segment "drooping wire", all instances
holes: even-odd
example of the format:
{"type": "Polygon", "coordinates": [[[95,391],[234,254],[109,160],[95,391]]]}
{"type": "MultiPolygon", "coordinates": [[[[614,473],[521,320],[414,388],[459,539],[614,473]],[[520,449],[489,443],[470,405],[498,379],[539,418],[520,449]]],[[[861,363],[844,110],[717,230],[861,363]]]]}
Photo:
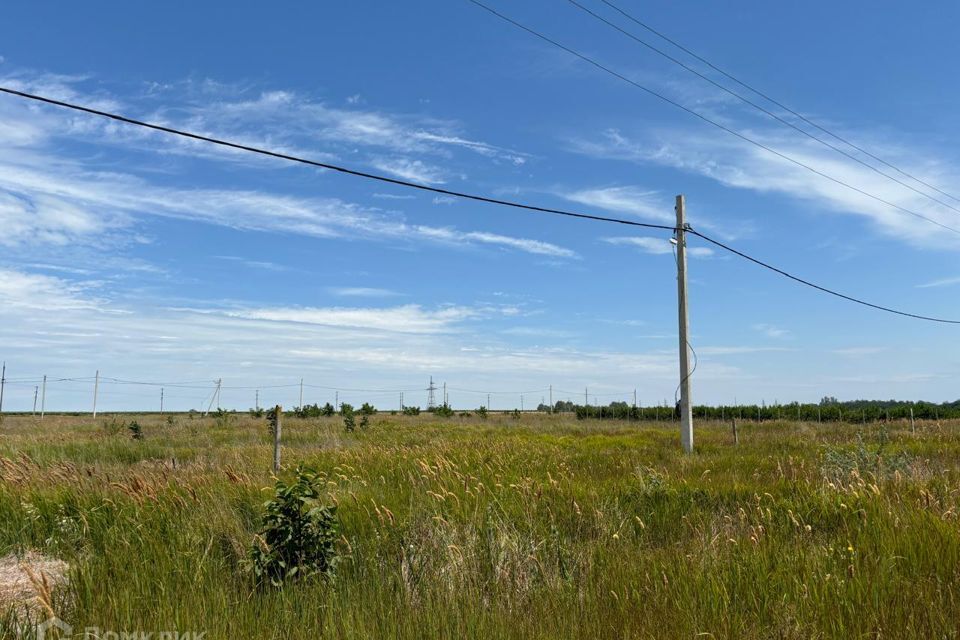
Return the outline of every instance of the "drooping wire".
{"type": "Polygon", "coordinates": [[[672,99],[573,49],[499,12],[478,0],[467,0],[502,20],[568,53],[606,73],[667,103],[735,137],[827,180],[902,212],[935,225],[960,236],[960,230],[878,196],[824,172],[806,163],[769,146],[672,99]]]}
{"type": "MultiPolygon", "coordinates": [[[[743,95],[734,91],[666,52],[642,39],[575,0],[566,0],[571,4],[594,18],[712,85],[784,125],[878,174],[960,215],[960,208],[943,201],[883,171],[843,149],[811,133],[743,95]]],[[[908,174],[903,174],[916,181],[927,184],[908,174]]],[[[892,165],[888,165],[899,172],[904,173],[892,165]]],[[[856,147],[860,152],[868,153],[856,147]]],[[[841,139],[846,144],[851,144],[841,139]]],[[[836,138],[835,134],[829,134],[836,138]]]]}
{"type": "Polygon", "coordinates": [[[113,113],[47,97],[0,86],[0,92],[113,120],[211,144],[275,158],[390,184],[449,196],[536,212],[589,220],[608,222],[638,227],[666,230],[673,229],[670,226],[632,221],[616,218],[581,213],[533,205],[435,187],[354,169],[319,161],[203,135],[144,121],[113,113]]]}
{"type": "Polygon", "coordinates": [[[635,17],[609,0],[599,0],[633,22],[701,62],[720,74],[789,113],[802,121],[876,161],[919,183],[955,201],[960,202],[959,198],[919,178],[861,147],[842,136],[824,127],[791,108],[759,89],[743,81],[671,38],[635,17]]]}
{"type": "Polygon", "coordinates": [[[960,324],[960,320],[946,319],[911,313],[872,303],[836,291],[794,275],[712,238],[689,227],[685,233],[693,234],[718,247],[753,263],[794,281],[822,292],[858,304],[878,310],[893,314],[916,319],[945,324],[960,324]]]}
{"type": "MultiPolygon", "coordinates": [[[[674,231],[676,227],[573,212],[503,200],[437,188],[369,173],[218,139],[141,121],[123,116],[0,86],[0,92],[115,120],[213,144],[327,169],[347,174],[411,188],[531,211],[597,221],[664,230],[674,231]]],[[[495,11],[478,0],[468,0],[497,16],[534,35],[561,48],[599,68],[718,127],[829,179],[890,205],[927,220],[958,234],[960,231],[899,207],[824,174],[761,144],[635,82],[575,51],[495,11]]],[[[878,310],[916,319],[949,324],[960,324],[960,320],[943,319],[901,311],[864,301],[809,282],[744,253],[688,227],[687,231],[723,249],[809,287],[878,310]]],[[[93,380],[92,376],[68,380],[93,380]]]]}

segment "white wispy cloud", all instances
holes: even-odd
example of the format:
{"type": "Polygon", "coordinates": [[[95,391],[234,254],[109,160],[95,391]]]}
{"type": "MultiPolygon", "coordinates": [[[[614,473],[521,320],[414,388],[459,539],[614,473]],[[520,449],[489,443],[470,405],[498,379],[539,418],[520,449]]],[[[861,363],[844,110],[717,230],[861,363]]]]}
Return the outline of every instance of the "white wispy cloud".
{"type": "Polygon", "coordinates": [[[672,207],[658,192],[633,186],[613,186],[608,187],[585,189],[559,193],[568,200],[589,206],[619,213],[625,213],[646,219],[660,222],[671,223],[675,222],[675,214],[672,207]]]}
{"type": "Polygon", "coordinates": [[[434,310],[427,310],[418,305],[412,304],[394,307],[380,308],[353,308],[333,307],[329,308],[293,307],[249,309],[234,311],[226,311],[227,315],[252,319],[366,329],[404,333],[439,333],[451,330],[454,325],[465,320],[478,317],[482,311],[468,307],[445,307],[434,310]]]}
{"type": "Polygon", "coordinates": [[[334,295],[348,297],[393,297],[403,295],[403,294],[389,289],[370,287],[328,287],[327,291],[334,295]]]}
{"type": "Polygon", "coordinates": [[[955,277],[951,277],[938,279],[924,283],[916,285],[916,288],[931,288],[952,286],[960,284],[960,275],[955,277]]]}
{"type": "Polygon", "coordinates": [[[878,354],[887,351],[887,347],[873,346],[863,346],[859,347],[852,347],[835,349],[831,350],[831,353],[842,356],[849,357],[860,357],[878,354]]]}
{"type": "Polygon", "coordinates": [[[792,337],[792,332],[787,329],[764,323],[752,324],[752,329],[763,334],[767,337],[777,339],[782,339],[792,337]]]}
{"type": "MultiPolygon", "coordinates": [[[[656,255],[670,254],[674,251],[668,238],[646,237],[609,237],[602,240],[610,244],[628,246],[636,248],[646,253],[656,255]]],[[[715,252],[711,249],[707,247],[687,247],[687,255],[693,257],[709,257],[713,256],[715,252]]]]}
{"type": "Polygon", "coordinates": [[[377,169],[408,181],[424,184],[442,184],[446,181],[444,169],[430,165],[420,160],[400,157],[392,158],[377,158],[372,161],[372,166],[377,169]]]}
{"type": "MultiPolygon", "coordinates": [[[[664,129],[628,135],[617,129],[610,129],[590,138],[581,137],[572,143],[573,150],[590,156],[666,166],[707,177],[729,187],[765,193],[778,193],[799,200],[813,203],[825,210],[864,218],[885,234],[917,245],[960,248],[960,240],[940,228],[825,178],[749,143],[720,133],[691,132],[684,129],[664,129]]],[[[896,205],[917,212],[948,226],[956,226],[956,213],[892,182],[867,168],[852,162],[813,142],[787,136],[772,128],[759,128],[748,132],[752,138],[826,174],[896,205]]],[[[868,146],[913,174],[922,176],[926,181],[944,188],[960,175],[959,169],[942,160],[920,160],[931,156],[873,139],[868,146]]]]}

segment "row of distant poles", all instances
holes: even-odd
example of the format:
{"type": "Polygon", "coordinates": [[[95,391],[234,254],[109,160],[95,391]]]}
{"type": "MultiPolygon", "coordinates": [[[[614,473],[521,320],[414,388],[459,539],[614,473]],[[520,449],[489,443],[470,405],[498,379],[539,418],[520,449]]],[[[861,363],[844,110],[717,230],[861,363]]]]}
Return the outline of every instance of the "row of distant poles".
{"type": "MultiPolygon", "coordinates": [[[[428,392],[427,403],[428,410],[437,409],[437,392],[442,390],[442,405],[451,406],[446,382],[441,386],[436,385],[431,375],[428,386],[424,389],[428,392]]],[[[45,414],[45,401],[48,376],[44,375],[40,384],[35,386],[33,413],[37,414],[37,405],[39,401],[41,419],[45,414]]],[[[221,407],[221,394],[223,387],[222,378],[214,381],[214,388],[203,414],[205,416],[215,407],[221,407]]],[[[93,378],[92,416],[96,417],[98,413],[98,405],[100,377],[98,369],[93,378]]],[[[540,407],[545,401],[549,402],[548,407],[554,408],[554,386],[550,385],[544,390],[548,396],[541,396],[540,407]]],[[[0,414],[3,409],[3,399],[6,383],[4,362],[0,371],[0,414]]],[[[472,393],[485,394],[487,402],[485,408],[490,410],[492,394],[502,395],[509,392],[485,392],[477,391],[472,393]]],[[[534,394],[535,392],[518,393],[521,412],[526,410],[525,397],[534,394]]],[[[165,388],[160,387],[160,415],[164,413],[165,388]]],[[[299,385],[299,406],[303,407],[304,381],[302,378],[299,385]]],[[[584,406],[591,406],[588,386],[583,393],[584,406]]],[[[255,387],[255,408],[260,409],[260,389],[255,387]]],[[[402,411],[406,406],[403,391],[399,391],[399,407],[402,411]]],[[[633,389],[632,393],[633,407],[642,407],[638,402],[637,390],[633,389]]],[[[335,390],[335,408],[340,409],[340,390],[335,390]]],[[[570,391],[560,391],[570,402],[573,396],[570,391]]],[[[662,407],[667,411],[668,405],[665,398],[662,407]]],[[[600,406],[600,400],[595,395],[594,403],[600,406]]],[[[659,406],[651,406],[650,408],[662,408],[659,406]]]]}
{"type": "MultiPolygon", "coordinates": [[[[693,449],[693,424],[689,360],[690,346],[688,338],[687,281],[687,267],[685,234],[688,229],[685,213],[685,197],[679,194],[676,198],[676,216],[677,224],[674,237],[671,241],[676,248],[678,295],[679,355],[680,374],[679,395],[679,408],[681,444],[684,451],[690,453],[693,449]]],[[[40,404],[40,418],[44,418],[47,380],[47,376],[43,375],[41,385],[35,386],[33,413],[36,414],[38,397],[40,404]]],[[[427,402],[428,409],[436,409],[436,392],[440,389],[435,384],[431,375],[429,384],[427,402]]],[[[223,379],[218,379],[216,386],[204,415],[208,413],[216,401],[218,408],[223,379]]],[[[94,377],[93,417],[97,417],[97,400],[100,378],[98,369],[94,377]]],[[[2,415],[6,365],[4,361],[0,375],[0,413],[2,415]]],[[[449,398],[445,382],[443,388],[443,405],[448,406],[449,398]]],[[[160,414],[164,412],[164,388],[160,390],[160,414]]],[[[300,379],[300,406],[303,407],[303,379],[300,379]]],[[[553,407],[553,389],[552,384],[549,389],[550,397],[550,406],[553,407]]],[[[589,405],[588,393],[585,389],[584,404],[589,405]]],[[[400,392],[400,406],[404,407],[403,392],[400,392]]],[[[256,393],[256,407],[259,408],[259,389],[256,393]]],[[[487,393],[487,408],[490,407],[491,394],[487,393]]],[[[336,405],[339,409],[339,391],[336,391],[336,405]]],[[[523,394],[520,395],[521,411],[523,411],[523,394]]],[[[636,406],[636,391],[634,391],[634,406],[636,406]]]]}

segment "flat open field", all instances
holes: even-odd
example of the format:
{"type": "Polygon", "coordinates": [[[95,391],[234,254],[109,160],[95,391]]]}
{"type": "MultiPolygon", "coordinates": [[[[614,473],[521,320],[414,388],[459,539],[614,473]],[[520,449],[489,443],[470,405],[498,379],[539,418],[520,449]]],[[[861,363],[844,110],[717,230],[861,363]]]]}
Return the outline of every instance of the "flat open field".
{"type": "MultiPolygon", "coordinates": [[[[31,550],[69,563],[69,583],[54,590],[49,606],[76,629],[206,632],[206,638],[694,638],[761,638],[956,637],[960,628],[960,423],[899,423],[888,425],[740,424],[740,446],[733,446],[729,425],[699,424],[696,454],[681,454],[678,434],[669,423],[578,422],[570,416],[408,417],[379,413],[366,429],[346,434],[341,419],[283,420],[283,479],[302,461],[326,475],[324,489],[340,520],[336,579],[292,581],[283,589],[254,587],[247,560],[272,490],[272,447],[265,420],[241,415],[225,419],[155,416],[6,418],[0,426],[0,557],[31,550]],[[134,441],[126,423],[136,417],[144,437],[134,441]]],[[[14,635],[18,625],[8,616],[4,633],[14,635]]]]}

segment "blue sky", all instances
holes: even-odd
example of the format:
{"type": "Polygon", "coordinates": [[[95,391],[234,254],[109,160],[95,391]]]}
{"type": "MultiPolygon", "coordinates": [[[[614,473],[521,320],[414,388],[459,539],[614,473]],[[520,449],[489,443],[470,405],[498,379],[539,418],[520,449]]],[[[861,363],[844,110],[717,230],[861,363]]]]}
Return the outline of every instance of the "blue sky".
{"type": "MultiPolygon", "coordinates": [[[[665,233],[542,216],[421,193],[219,149],[0,96],[0,355],[9,365],[5,409],[30,409],[34,377],[109,377],[167,382],[225,380],[224,406],[248,408],[259,385],[262,403],[296,404],[300,377],[307,381],[306,401],[333,401],[333,388],[392,390],[344,393],[342,399],[394,406],[405,388],[407,404],[424,404],[428,376],[448,384],[453,405],[476,408],[492,389],[495,409],[538,403],[553,384],[556,398],[631,399],[634,387],[646,407],[674,397],[678,377],[674,264],[665,233]]],[[[692,225],[791,272],[871,301],[929,315],[960,318],[960,238],[768,155],[536,40],[465,1],[396,3],[353,2],[265,9],[261,3],[166,3],[162,12],[128,3],[62,4],[8,3],[0,26],[0,79],[3,85],[424,184],[669,225],[675,193],[685,193],[692,225]]],[[[801,113],[958,197],[958,90],[950,81],[960,45],[950,32],[960,10],[954,3],[850,2],[759,5],[621,2],[624,8],[801,113]]],[[[821,396],[956,399],[957,329],[889,316],[816,293],[692,240],[690,314],[698,367],[693,379],[695,403],[817,401],[821,396]]],[[[561,1],[505,3],[491,5],[709,117],[889,201],[954,226],[958,215],[760,115],[561,1]]],[[[104,384],[99,405],[104,410],[154,406],[157,388],[104,384]]],[[[51,383],[46,404],[51,409],[86,408],[91,382],[51,383]]],[[[207,389],[167,387],[168,408],[199,407],[207,389]]],[[[584,0],[589,7],[615,18],[601,3],[584,0]]]]}

